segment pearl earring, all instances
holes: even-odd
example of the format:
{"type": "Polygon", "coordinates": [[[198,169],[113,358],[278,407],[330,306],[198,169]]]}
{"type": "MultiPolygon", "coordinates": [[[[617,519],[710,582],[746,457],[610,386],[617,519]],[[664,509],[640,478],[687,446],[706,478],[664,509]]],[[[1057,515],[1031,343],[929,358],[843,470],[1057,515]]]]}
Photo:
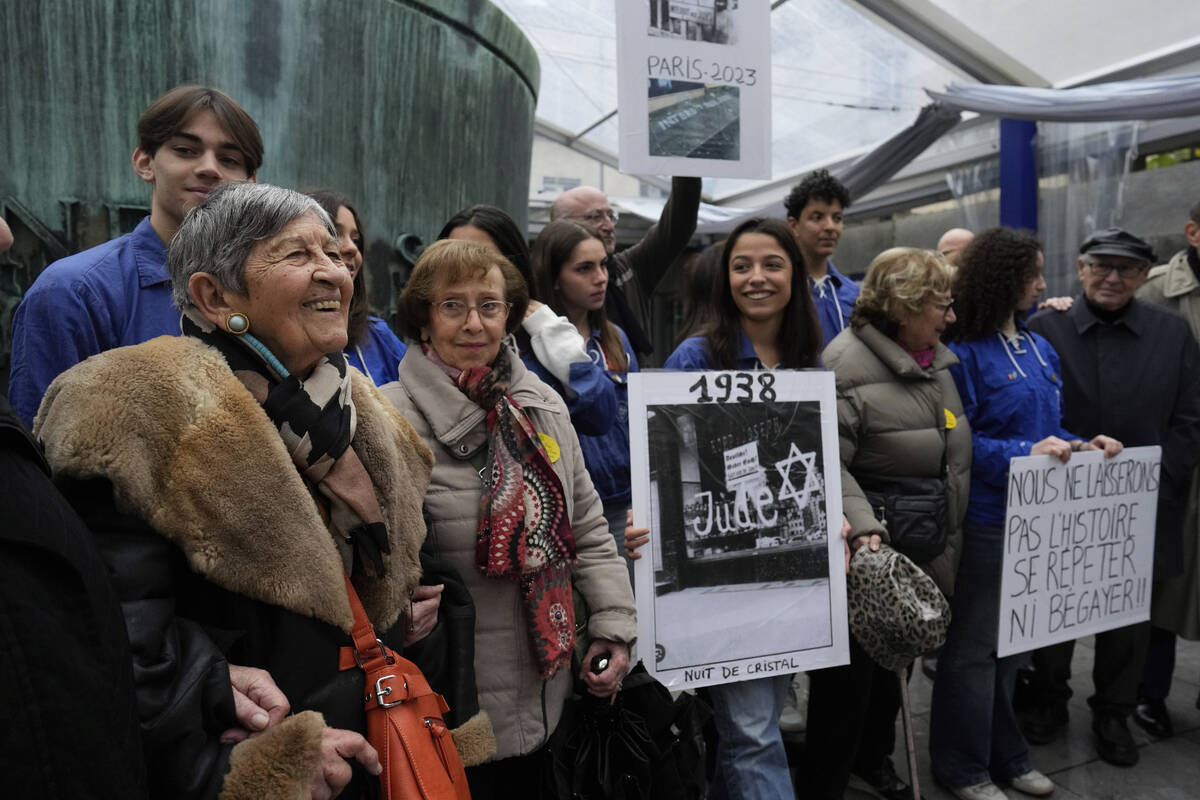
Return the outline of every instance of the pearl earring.
{"type": "Polygon", "coordinates": [[[226,323],[228,331],[236,335],[240,335],[248,332],[250,328],[250,323],[247,317],[243,314],[239,312],[234,312],[227,315],[226,319],[226,323]]]}

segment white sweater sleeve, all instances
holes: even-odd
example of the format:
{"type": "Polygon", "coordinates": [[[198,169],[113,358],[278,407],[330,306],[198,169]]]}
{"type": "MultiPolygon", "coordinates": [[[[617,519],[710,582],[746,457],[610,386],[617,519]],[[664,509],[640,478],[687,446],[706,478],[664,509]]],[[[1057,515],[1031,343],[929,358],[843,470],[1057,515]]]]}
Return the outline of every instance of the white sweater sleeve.
{"type": "Polygon", "coordinates": [[[530,337],[533,351],[539,362],[565,386],[570,384],[570,364],[580,362],[590,362],[590,357],[586,350],[586,343],[573,324],[564,317],[557,316],[549,306],[544,305],[523,321],[522,325],[530,337]]]}

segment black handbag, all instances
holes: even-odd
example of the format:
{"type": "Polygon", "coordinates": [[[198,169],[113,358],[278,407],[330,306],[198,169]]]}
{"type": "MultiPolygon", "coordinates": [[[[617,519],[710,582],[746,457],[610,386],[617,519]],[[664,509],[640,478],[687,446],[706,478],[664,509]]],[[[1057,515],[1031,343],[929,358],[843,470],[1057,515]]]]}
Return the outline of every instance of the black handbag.
{"type": "Polygon", "coordinates": [[[930,562],[944,551],[948,539],[950,523],[946,481],[940,478],[897,477],[879,478],[867,476],[855,476],[876,516],[886,526],[891,546],[918,564],[930,562]]]}
{"type": "Polygon", "coordinates": [[[577,800],[699,800],[706,795],[704,725],[710,713],[701,699],[687,692],[674,699],[666,688],[647,673],[640,661],[623,680],[623,686],[614,703],[586,694],[579,685],[580,694],[567,700],[559,724],[547,743],[544,797],[577,800]]]}
{"type": "Polygon", "coordinates": [[[935,428],[941,433],[942,445],[941,463],[938,477],[902,477],[852,473],[877,518],[886,526],[891,547],[918,564],[928,563],[943,553],[951,530],[948,494],[948,443],[942,411],[935,414],[935,428]]]}

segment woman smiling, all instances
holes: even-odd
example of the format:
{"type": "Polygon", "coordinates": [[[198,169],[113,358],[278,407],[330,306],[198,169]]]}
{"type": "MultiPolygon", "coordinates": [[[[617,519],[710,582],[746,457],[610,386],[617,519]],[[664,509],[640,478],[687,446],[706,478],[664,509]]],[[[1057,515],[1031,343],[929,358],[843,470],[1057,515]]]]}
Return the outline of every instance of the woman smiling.
{"type": "Polygon", "coordinates": [[[381,766],[365,739],[362,670],[338,668],[342,647],[351,645],[352,616],[344,577],[348,574],[385,646],[401,650],[409,621],[403,619],[420,575],[418,552],[425,535],[420,508],[432,461],[428,448],[363,375],[347,367],[344,355],[352,278],[339,253],[332,221],[314,200],[294,192],[262,184],[232,183],[220,187],[187,216],[171,244],[167,264],[185,335],[159,338],[92,357],[56,379],[43,401],[36,428],[57,478],[95,535],[126,616],[152,795],[184,798],[217,796],[356,796],[371,789],[381,766]],[[263,724],[237,732],[240,698],[231,684],[231,664],[258,669],[261,680],[276,683],[284,696],[263,724]]]}
{"type": "MultiPolygon", "coordinates": [[[[689,370],[799,368],[816,367],[822,337],[803,266],[803,257],[787,224],[771,219],[750,219],[738,226],[726,241],[722,254],[723,268],[716,273],[713,288],[715,315],[701,334],[685,339],[665,363],[665,368],[689,370]]],[[[716,784],[725,788],[725,797],[751,797],[766,800],[792,800],[795,795],[778,724],[792,675],[781,675],[714,686],[709,689],[718,736],[716,784]]]]}
{"type": "MultiPolygon", "coordinates": [[[[956,317],[951,293],[952,267],[937,254],[912,248],[892,248],[877,255],[868,269],[847,328],[837,335],[823,353],[823,361],[836,374],[843,505],[852,529],[847,538],[854,551],[865,545],[877,550],[881,538],[891,534],[891,544],[926,569],[946,595],[952,595],[961,543],[961,523],[965,514],[971,461],[971,438],[966,416],[949,370],[958,360],[939,338],[956,317]],[[923,510],[920,516],[913,514],[914,503],[923,510]],[[903,520],[896,509],[910,509],[903,520]]],[[[896,675],[876,664],[851,635],[850,664],[811,672],[807,746],[804,762],[805,783],[813,798],[841,798],[852,770],[885,798],[911,797],[912,791],[896,774],[890,757],[894,747],[895,719],[902,701],[896,675]]]]}
{"type": "Polygon", "coordinates": [[[529,297],[525,282],[511,263],[492,248],[469,241],[442,240],[429,247],[418,260],[401,299],[408,333],[422,345],[410,348],[400,366],[398,381],[382,389],[434,452],[435,464],[425,506],[431,551],[445,559],[462,575],[476,607],[474,661],[481,707],[490,715],[496,734],[498,761],[467,769],[474,798],[509,797],[513,787],[537,788],[544,760],[541,748],[557,725],[571,685],[571,658],[575,637],[572,589],[587,600],[589,645],[584,664],[606,654],[609,660],[579,674],[591,694],[613,697],[629,667],[629,645],[637,630],[633,600],[625,567],[614,546],[563,401],[501,343],[522,320],[529,297]]]}

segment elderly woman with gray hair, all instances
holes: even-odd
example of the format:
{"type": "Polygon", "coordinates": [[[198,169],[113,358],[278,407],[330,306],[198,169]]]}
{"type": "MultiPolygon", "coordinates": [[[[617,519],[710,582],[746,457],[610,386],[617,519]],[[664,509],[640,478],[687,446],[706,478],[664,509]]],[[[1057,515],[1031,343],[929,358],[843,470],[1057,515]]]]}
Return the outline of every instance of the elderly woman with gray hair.
{"type": "MultiPolygon", "coordinates": [[[[910,248],[893,248],[879,254],[868,267],[849,325],[828,346],[821,357],[836,379],[844,512],[851,526],[847,539],[853,551],[865,546],[876,550],[884,539],[928,571],[945,595],[952,594],[961,544],[973,446],[963,406],[948,368],[959,359],[939,340],[947,325],[955,320],[951,291],[953,268],[937,253],[910,248]]],[[[895,719],[901,702],[898,678],[872,661],[852,636],[850,665],[811,672],[805,774],[809,797],[841,798],[852,770],[887,798],[911,797],[911,790],[894,772],[890,756],[894,746],[895,719]]]]}
{"type": "MultiPolygon", "coordinates": [[[[428,448],[366,377],[347,367],[344,355],[352,276],[339,255],[334,224],[314,200],[267,184],[233,183],[220,187],[186,217],[170,247],[167,264],[184,333],[106,352],[74,367],[51,384],[35,423],[57,480],[94,533],[122,604],[132,648],[137,701],[152,794],[159,797],[358,797],[374,790],[380,761],[364,736],[363,676],[358,668],[340,669],[340,649],[352,643],[353,618],[344,576],[348,575],[383,642],[400,650],[412,621],[404,618],[421,573],[418,555],[425,533],[420,507],[433,460],[428,448]],[[276,694],[272,680],[283,693],[252,736],[238,735],[239,704],[276,694]],[[239,695],[236,669],[256,668],[254,686],[239,695]]],[[[468,764],[490,756],[488,722],[476,715],[478,752],[463,753],[468,764]]]]}

